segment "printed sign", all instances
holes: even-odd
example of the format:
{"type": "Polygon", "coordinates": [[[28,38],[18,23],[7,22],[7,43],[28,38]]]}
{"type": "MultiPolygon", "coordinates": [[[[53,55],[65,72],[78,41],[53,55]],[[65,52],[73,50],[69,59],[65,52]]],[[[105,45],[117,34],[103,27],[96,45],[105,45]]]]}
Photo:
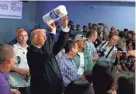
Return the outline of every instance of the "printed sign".
{"type": "Polygon", "coordinates": [[[0,18],[9,18],[18,19],[22,19],[22,5],[23,3],[19,1],[0,1],[0,18]]]}

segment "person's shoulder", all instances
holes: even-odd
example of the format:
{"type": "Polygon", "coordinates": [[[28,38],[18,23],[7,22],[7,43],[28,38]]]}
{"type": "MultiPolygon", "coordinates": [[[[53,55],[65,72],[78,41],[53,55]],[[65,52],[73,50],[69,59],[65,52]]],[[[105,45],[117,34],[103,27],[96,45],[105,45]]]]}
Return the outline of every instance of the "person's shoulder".
{"type": "Polygon", "coordinates": [[[74,57],[74,61],[78,61],[76,60],[79,59],[79,54],[78,54],[74,57]]]}
{"type": "Polygon", "coordinates": [[[91,53],[88,53],[88,51],[84,49],[84,56],[87,57],[91,55],[91,53]]]}
{"type": "Polygon", "coordinates": [[[69,60],[67,56],[65,55],[67,54],[63,54],[61,58],[60,57],[60,61],[66,64],[67,64],[68,59],[69,60]]]}
{"type": "Polygon", "coordinates": [[[61,58],[61,60],[62,62],[65,58],[66,60],[65,54],[63,54],[61,58]]]}
{"type": "Polygon", "coordinates": [[[68,63],[64,54],[60,59],[60,66],[67,66],[67,62],[68,63]]]}
{"type": "Polygon", "coordinates": [[[105,44],[109,42],[110,41],[105,41],[105,40],[101,42],[101,44],[105,43],[105,44]]]}
{"type": "Polygon", "coordinates": [[[91,42],[87,39],[86,41],[85,39],[86,46],[90,46],[91,44],[91,42]]]}
{"type": "Polygon", "coordinates": [[[17,43],[16,37],[15,39],[14,39],[7,44],[12,45],[13,45],[17,43]]]}
{"type": "Polygon", "coordinates": [[[29,45],[27,48],[28,51],[35,51],[39,49],[41,48],[37,48],[37,47],[33,45],[29,45]]]}
{"type": "Polygon", "coordinates": [[[0,86],[7,86],[6,82],[7,84],[7,82],[5,78],[1,72],[0,74],[0,86]]]}
{"type": "Polygon", "coordinates": [[[31,45],[32,46],[27,47],[27,55],[34,55],[35,51],[36,53],[37,51],[36,47],[35,47],[31,45]]]}
{"type": "Polygon", "coordinates": [[[18,43],[16,43],[12,45],[15,49],[16,48],[18,47],[18,43]]]}

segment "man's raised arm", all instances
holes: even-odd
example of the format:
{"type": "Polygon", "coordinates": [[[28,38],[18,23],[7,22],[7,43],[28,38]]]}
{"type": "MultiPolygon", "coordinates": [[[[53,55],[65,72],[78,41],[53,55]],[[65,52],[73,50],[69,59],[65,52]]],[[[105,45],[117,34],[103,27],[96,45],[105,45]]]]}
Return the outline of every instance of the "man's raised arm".
{"type": "Polygon", "coordinates": [[[69,31],[70,29],[68,27],[68,17],[66,16],[65,15],[62,19],[62,28],[61,26],[62,32],[60,34],[58,41],[56,42],[53,48],[54,55],[56,55],[63,49],[69,38],[69,31]]]}

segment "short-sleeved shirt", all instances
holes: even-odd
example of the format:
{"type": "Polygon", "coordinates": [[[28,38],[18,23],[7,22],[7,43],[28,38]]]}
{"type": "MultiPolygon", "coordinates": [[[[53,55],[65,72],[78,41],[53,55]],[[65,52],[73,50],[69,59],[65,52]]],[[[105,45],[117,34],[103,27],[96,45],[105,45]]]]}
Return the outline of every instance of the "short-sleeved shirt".
{"type": "Polygon", "coordinates": [[[9,77],[7,76],[9,75],[2,72],[0,72],[0,94],[10,94],[11,93],[10,88],[8,81],[9,77]]]}
{"type": "MultiPolygon", "coordinates": [[[[29,69],[29,66],[28,66],[26,54],[27,54],[27,47],[29,46],[26,46],[26,48],[22,48],[19,44],[18,42],[17,44],[12,45],[14,46],[14,48],[16,55],[16,62],[14,66],[14,67],[19,68],[25,69],[29,69]]],[[[9,75],[9,79],[10,77],[9,82],[12,87],[26,87],[30,86],[30,77],[28,77],[24,78],[23,76],[16,72],[10,72],[9,75]]]]}

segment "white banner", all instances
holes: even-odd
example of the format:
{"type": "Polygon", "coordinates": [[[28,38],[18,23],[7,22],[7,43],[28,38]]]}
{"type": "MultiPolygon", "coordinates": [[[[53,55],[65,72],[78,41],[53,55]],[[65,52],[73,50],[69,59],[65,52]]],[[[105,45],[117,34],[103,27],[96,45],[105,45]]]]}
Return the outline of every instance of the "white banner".
{"type": "Polygon", "coordinates": [[[0,1],[0,18],[9,18],[18,19],[22,19],[22,5],[23,3],[19,1],[0,1]]]}

